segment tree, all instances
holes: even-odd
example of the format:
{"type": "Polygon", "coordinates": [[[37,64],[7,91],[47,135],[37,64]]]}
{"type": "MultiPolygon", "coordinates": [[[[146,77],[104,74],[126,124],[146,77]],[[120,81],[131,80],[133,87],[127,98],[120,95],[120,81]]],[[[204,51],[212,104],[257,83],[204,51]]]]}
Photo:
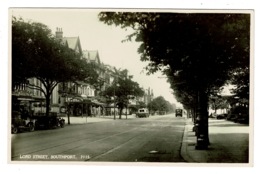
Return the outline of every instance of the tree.
{"type": "Polygon", "coordinates": [[[23,83],[30,78],[37,78],[43,85],[27,84],[29,88],[36,89],[42,92],[46,99],[46,115],[49,116],[50,106],[50,98],[54,88],[60,83],[63,82],[86,81],[95,82],[96,74],[89,64],[84,60],[79,57],[82,56],[70,49],[59,40],[55,38],[55,36],[51,34],[51,30],[44,24],[35,22],[25,22],[22,18],[18,19],[13,16],[12,23],[12,87],[18,84],[23,83]]]}
{"type": "Polygon", "coordinates": [[[164,97],[160,96],[158,97],[157,97],[151,101],[148,105],[149,112],[152,113],[159,112],[159,114],[171,112],[173,112],[173,107],[171,103],[170,105],[170,102],[165,100],[164,97]]]}
{"type": "Polygon", "coordinates": [[[109,101],[111,102],[115,102],[119,109],[119,118],[121,119],[122,112],[123,108],[127,108],[128,102],[129,102],[129,98],[132,97],[142,96],[144,93],[143,89],[139,87],[139,85],[138,83],[131,80],[131,78],[128,78],[127,75],[127,70],[117,71],[117,76],[113,84],[104,91],[103,91],[102,95],[106,96],[110,98],[112,98],[114,99],[109,101]]]}
{"type": "Polygon", "coordinates": [[[243,100],[243,99],[248,101],[249,102],[250,81],[249,68],[250,67],[247,67],[243,68],[237,68],[232,75],[230,82],[232,84],[236,86],[236,88],[232,90],[232,94],[233,93],[239,98],[243,100]]]}
{"type": "Polygon", "coordinates": [[[130,27],[134,30],[133,34],[129,35],[127,40],[131,41],[134,37],[136,42],[142,42],[138,50],[141,55],[141,61],[150,61],[146,68],[151,74],[159,70],[166,74],[171,85],[177,95],[184,92],[188,95],[184,97],[191,97],[196,104],[197,118],[199,125],[198,144],[201,144],[200,148],[206,148],[209,143],[208,132],[208,101],[209,95],[222,86],[230,79],[233,74],[233,70],[239,68],[249,67],[249,52],[250,30],[250,14],[238,14],[216,13],[212,14],[186,13],[153,13],[131,12],[104,12],[99,14],[99,20],[109,25],[114,24],[122,28],[126,28],[130,27]]]}
{"type": "Polygon", "coordinates": [[[228,97],[216,95],[217,96],[210,96],[209,99],[209,105],[215,112],[216,113],[218,109],[226,109],[230,106],[229,105],[228,97]]]}

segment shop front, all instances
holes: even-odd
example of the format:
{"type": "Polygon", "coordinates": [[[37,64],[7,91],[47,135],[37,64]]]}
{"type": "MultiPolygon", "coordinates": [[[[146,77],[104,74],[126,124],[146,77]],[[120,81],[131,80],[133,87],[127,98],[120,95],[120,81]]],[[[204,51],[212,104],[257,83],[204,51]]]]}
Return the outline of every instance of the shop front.
{"type": "Polygon", "coordinates": [[[45,107],[43,107],[45,102],[45,98],[43,97],[39,97],[28,95],[12,94],[12,101],[11,99],[12,106],[11,104],[12,108],[11,107],[12,112],[17,111],[15,112],[25,113],[29,116],[33,116],[38,112],[40,111],[45,112],[45,107]]]}
{"type": "Polygon", "coordinates": [[[88,116],[92,117],[105,115],[105,113],[104,104],[96,100],[96,99],[84,97],[69,97],[65,99],[64,107],[62,105],[60,110],[66,113],[69,112],[70,115],[77,116],[88,116]]]}
{"type": "Polygon", "coordinates": [[[102,116],[106,115],[105,108],[105,106],[104,108],[105,104],[98,101],[94,99],[91,101],[91,116],[102,116]]]}

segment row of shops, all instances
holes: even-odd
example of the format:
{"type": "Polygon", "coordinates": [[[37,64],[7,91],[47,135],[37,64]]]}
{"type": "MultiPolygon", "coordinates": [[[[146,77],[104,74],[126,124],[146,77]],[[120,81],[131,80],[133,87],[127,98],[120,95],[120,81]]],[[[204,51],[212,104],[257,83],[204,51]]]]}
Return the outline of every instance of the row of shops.
{"type": "MultiPolygon", "coordinates": [[[[61,98],[58,104],[51,104],[50,109],[51,112],[55,112],[59,114],[69,114],[75,116],[88,116],[92,117],[99,116],[114,115],[114,112],[117,116],[118,114],[118,108],[116,107],[112,104],[109,105],[105,103],[103,103],[93,98],[76,97],[70,98],[71,97],[67,97],[65,98],[61,98]]],[[[25,111],[30,115],[36,115],[40,113],[45,113],[46,111],[45,97],[38,97],[27,95],[12,95],[12,111],[16,111],[25,112],[25,111]]]]}
{"type": "MultiPolygon", "coordinates": [[[[63,104],[60,108],[60,113],[68,113],[68,111],[70,115],[77,116],[87,115],[88,116],[99,116],[110,115],[112,109],[113,111],[114,107],[98,101],[98,100],[92,98],[77,97],[71,98],[67,97],[69,98],[65,98],[65,102],[63,102],[63,104]]],[[[117,108],[114,109],[117,111],[117,108]]]]}

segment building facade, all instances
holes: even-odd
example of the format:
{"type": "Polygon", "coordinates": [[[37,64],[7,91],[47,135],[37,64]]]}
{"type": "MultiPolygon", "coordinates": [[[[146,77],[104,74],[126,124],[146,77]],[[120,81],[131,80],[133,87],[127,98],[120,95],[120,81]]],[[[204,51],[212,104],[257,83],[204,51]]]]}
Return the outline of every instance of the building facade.
{"type": "MultiPolygon", "coordinates": [[[[53,90],[50,103],[51,112],[56,112],[60,114],[64,114],[68,113],[71,115],[79,116],[86,115],[90,116],[107,115],[113,115],[114,113],[118,114],[118,110],[115,104],[112,104],[107,101],[106,97],[102,96],[102,92],[107,88],[113,84],[118,77],[118,73],[115,67],[102,63],[99,54],[98,50],[83,50],[81,46],[80,39],[79,37],[64,37],[63,32],[61,28],[57,28],[56,33],[56,38],[60,40],[62,44],[80,54],[82,59],[84,59],[93,66],[98,75],[98,83],[94,85],[79,81],[74,82],[62,83],[58,84],[53,90]]],[[[28,106],[29,110],[31,110],[33,114],[38,113],[42,113],[46,112],[45,102],[45,98],[42,92],[36,89],[32,89],[28,87],[27,82],[28,83],[43,87],[43,86],[39,80],[35,78],[30,78],[26,83],[22,84],[17,85],[12,92],[13,100],[20,100],[20,105],[21,103],[25,106],[28,106]]],[[[148,102],[152,98],[147,96],[143,99],[148,102]]],[[[137,104],[136,103],[135,99],[133,99],[129,102],[133,105],[137,104]]]]}

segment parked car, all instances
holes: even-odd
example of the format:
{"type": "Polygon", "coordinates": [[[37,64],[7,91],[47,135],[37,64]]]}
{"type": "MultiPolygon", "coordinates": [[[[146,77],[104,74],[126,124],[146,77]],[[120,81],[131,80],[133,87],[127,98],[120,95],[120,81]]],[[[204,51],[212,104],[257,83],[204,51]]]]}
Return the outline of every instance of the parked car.
{"type": "Polygon", "coordinates": [[[215,117],[218,119],[226,119],[227,118],[227,114],[219,114],[215,117]]]}
{"type": "Polygon", "coordinates": [[[217,116],[222,114],[212,113],[209,115],[209,118],[212,118],[217,119],[217,116]]]}
{"type": "Polygon", "coordinates": [[[232,108],[230,113],[227,117],[227,120],[233,121],[239,123],[249,124],[249,108],[244,106],[238,105],[240,106],[236,106],[232,108]]]}
{"type": "Polygon", "coordinates": [[[19,112],[17,111],[13,111],[15,112],[12,112],[11,131],[11,133],[15,134],[23,130],[26,130],[31,132],[34,131],[35,127],[35,119],[34,119],[28,115],[23,115],[19,112]]]}
{"type": "Polygon", "coordinates": [[[49,129],[59,127],[63,128],[65,125],[65,120],[63,118],[59,117],[58,116],[56,112],[51,112],[50,111],[49,116],[45,116],[47,115],[44,113],[39,113],[34,117],[36,121],[35,122],[35,128],[38,129],[49,129]]]}
{"type": "Polygon", "coordinates": [[[238,123],[249,124],[249,115],[247,114],[241,114],[237,115],[236,119],[234,121],[238,123]]]}
{"type": "Polygon", "coordinates": [[[228,114],[226,120],[233,121],[235,121],[237,118],[237,114],[228,114]]]}
{"type": "Polygon", "coordinates": [[[136,113],[136,117],[140,117],[138,118],[143,117],[149,117],[149,112],[147,108],[142,108],[137,110],[139,111],[136,113]]]}

